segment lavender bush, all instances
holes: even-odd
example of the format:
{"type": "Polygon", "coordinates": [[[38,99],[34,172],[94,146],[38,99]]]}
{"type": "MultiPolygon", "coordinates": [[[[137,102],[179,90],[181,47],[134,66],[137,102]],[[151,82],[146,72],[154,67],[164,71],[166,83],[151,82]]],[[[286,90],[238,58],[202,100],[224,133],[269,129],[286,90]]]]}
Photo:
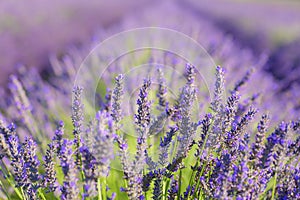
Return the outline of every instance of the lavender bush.
{"type": "MultiPolygon", "coordinates": [[[[240,82],[233,88],[226,102],[221,101],[224,94],[224,70],[217,66],[214,98],[211,103],[205,102],[210,109],[207,114],[194,118],[192,114],[193,105],[202,99],[196,99],[195,68],[187,63],[185,75],[186,84],[181,88],[178,99],[167,98],[168,89],[163,86],[163,69],[159,68],[160,75],[158,87],[151,86],[151,78],[146,78],[139,91],[136,114],[134,115],[137,137],[130,137],[123,132],[122,98],[124,87],[122,75],[118,75],[115,80],[116,84],[110,98],[103,102],[94,118],[86,125],[83,119],[84,106],[81,101],[82,89],[78,86],[73,89],[72,118],[73,130],[69,134],[63,122],[57,122],[57,128],[48,144],[34,135],[34,123],[27,124],[29,136],[22,141],[19,136],[18,129],[14,124],[7,124],[1,120],[1,187],[3,198],[14,199],[126,199],[231,199],[300,199],[299,164],[299,140],[300,120],[281,122],[274,129],[275,124],[270,125],[268,114],[260,113],[252,105],[243,105],[240,101],[240,82]],[[167,120],[162,129],[155,129],[155,123],[163,118],[155,117],[164,113],[167,120]],[[121,172],[111,167],[111,163],[118,159],[122,167],[121,172]],[[257,125],[253,124],[252,119],[261,117],[257,125]],[[151,105],[155,100],[159,102],[157,108],[151,105]],[[133,144],[137,145],[134,150],[128,148],[133,144]],[[152,90],[158,95],[151,96],[152,90]],[[149,153],[156,152],[156,156],[149,153]],[[155,138],[150,138],[150,133],[155,138]]],[[[30,112],[29,108],[23,106],[28,104],[25,92],[16,78],[12,84],[17,87],[14,94],[19,111],[30,112]]]]}
{"type": "MultiPolygon", "coordinates": [[[[298,115],[299,103],[295,97],[300,92],[290,93],[278,93],[280,87],[261,68],[266,59],[264,54],[258,58],[245,49],[241,49],[229,38],[214,26],[176,7],[168,6],[153,9],[135,19],[127,18],[121,25],[128,29],[140,25],[158,25],[175,29],[195,36],[194,40],[203,41],[203,45],[219,66],[214,68],[215,79],[211,98],[200,79],[200,66],[194,66],[168,52],[145,51],[132,53],[131,57],[121,58],[114,63],[99,80],[95,98],[97,113],[93,112],[93,106],[83,98],[86,91],[81,85],[71,86],[84,54],[79,50],[75,49],[61,59],[51,57],[51,70],[41,75],[33,70],[27,71],[22,67],[18,76],[12,76],[7,91],[2,89],[1,94],[7,98],[0,98],[0,147],[1,163],[0,194],[2,199],[134,199],[300,199],[299,169],[300,133],[300,120],[298,115]],[[150,62],[150,67],[144,68],[149,76],[144,77],[131,71],[121,70],[129,66],[141,65],[150,62]],[[167,12],[171,15],[170,22],[162,22],[157,12],[167,12]],[[155,16],[150,21],[147,17],[149,13],[155,16]],[[188,21],[180,27],[173,25],[188,21]],[[173,66],[171,74],[167,66],[173,66]],[[164,65],[159,65],[154,61],[160,61],[164,65]],[[127,110],[134,111],[129,116],[127,110]],[[179,71],[180,75],[176,76],[175,71],[179,71]],[[130,75],[135,79],[129,80],[130,75]]],[[[95,58],[93,64],[100,65],[102,57],[95,58]]]]}

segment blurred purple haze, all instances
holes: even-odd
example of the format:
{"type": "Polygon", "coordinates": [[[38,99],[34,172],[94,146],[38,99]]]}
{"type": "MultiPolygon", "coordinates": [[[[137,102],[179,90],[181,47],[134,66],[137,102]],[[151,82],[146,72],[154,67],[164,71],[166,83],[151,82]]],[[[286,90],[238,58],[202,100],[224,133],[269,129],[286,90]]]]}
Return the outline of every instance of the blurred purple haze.
{"type": "Polygon", "coordinates": [[[112,24],[116,22],[127,13],[132,12],[136,9],[149,2],[149,0],[126,0],[126,2],[119,0],[104,1],[100,0],[92,0],[88,1],[82,0],[68,0],[64,1],[56,0],[49,1],[41,0],[30,0],[28,1],[0,1],[0,84],[6,82],[8,75],[17,70],[18,64],[23,64],[27,66],[32,66],[41,68],[47,64],[48,56],[52,54],[58,55],[64,51],[68,46],[82,44],[88,42],[94,32],[98,29],[112,24]]]}
{"type": "MultiPolygon", "coordinates": [[[[109,26],[116,25],[126,15],[136,18],[140,17],[136,13],[156,6],[161,3],[145,0],[126,0],[126,2],[118,0],[113,0],[108,2],[93,0],[87,2],[83,0],[68,0],[64,1],[54,0],[50,3],[47,1],[30,0],[25,2],[13,1],[0,1],[0,84],[5,83],[9,74],[16,72],[19,63],[31,67],[43,68],[48,65],[48,56],[53,55],[61,56],[71,46],[77,46],[89,44],[93,34],[98,30],[109,26]]],[[[218,0],[185,0],[181,1],[172,1],[173,4],[179,4],[182,9],[195,14],[201,20],[206,20],[222,30],[224,33],[232,36],[234,41],[243,47],[250,48],[256,56],[266,52],[270,54],[271,60],[267,62],[265,68],[277,77],[279,72],[284,71],[286,75],[281,77],[289,79],[288,73],[292,69],[300,67],[295,66],[299,57],[293,48],[289,48],[289,42],[293,46],[298,46],[292,43],[300,37],[300,3],[295,1],[242,1],[226,0],[222,1],[218,0]],[[292,49],[291,51],[283,54],[281,49],[292,49]],[[292,54],[292,59],[288,60],[286,56],[292,54]],[[284,69],[280,66],[284,61],[284,69]]],[[[159,13],[166,18],[161,21],[170,20],[170,14],[159,13]]],[[[293,76],[292,80],[300,79],[293,76]]],[[[178,27],[185,24],[178,23],[178,27]]],[[[152,17],[157,16],[149,16],[150,22],[152,17]]]]}

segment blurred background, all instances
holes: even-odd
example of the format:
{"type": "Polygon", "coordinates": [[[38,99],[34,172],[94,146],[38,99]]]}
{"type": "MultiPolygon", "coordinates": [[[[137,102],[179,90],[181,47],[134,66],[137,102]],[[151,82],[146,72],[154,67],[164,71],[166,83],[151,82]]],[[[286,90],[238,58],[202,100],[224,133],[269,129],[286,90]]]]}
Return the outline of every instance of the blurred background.
{"type": "MultiPolygon", "coordinates": [[[[45,0],[29,0],[25,2],[14,0],[9,1],[4,0],[0,2],[0,84],[6,84],[9,74],[16,72],[19,66],[33,67],[42,70],[49,66],[49,57],[63,55],[71,46],[80,47],[92,41],[94,36],[97,31],[117,26],[124,18],[129,17],[137,18],[140,13],[147,13],[147,9],[158,9],[163,3],[159,1],[141,0],[114,0],[110,1],[94,0],[87,1],[81,0],[54,0],[50,2],[45,0]]],[[[291,84],[300,83],[300,1],[293,0],[201,0],[180,0],[169,2],[169,4],[175,4],[186,12],[191,13],[199,19],[203,20],[219,29],[225,34],[232,38],[235,43],[250,50],[255,55],[265,54],[269,56],[262,69],[273,75],[278,81],[284,81],[284,89],[289,88],[291,84]]],[[[170,13],[160,13],[162,20],[170,17],[170,13]]],[[[178,23],[178,26],[184,25],[178,23]]]]}

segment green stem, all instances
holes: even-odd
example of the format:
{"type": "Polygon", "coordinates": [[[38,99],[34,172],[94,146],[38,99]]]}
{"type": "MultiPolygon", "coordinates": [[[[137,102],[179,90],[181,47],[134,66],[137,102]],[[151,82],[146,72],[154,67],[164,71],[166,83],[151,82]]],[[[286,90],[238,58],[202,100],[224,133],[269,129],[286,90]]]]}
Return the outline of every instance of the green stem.
{"type": "MultiPolygon", "coordinates": [[[[197,198],[196,197],[196,190],[197,192],[200,185],[200,178],[199,178],[196,184],[195,191],[194,196],[193,194],[193,199],[197,198]]],[[[199,175],[199,177],[201,177],[207,164],[206,161],[203,166],[199,175]]]]}
{"type": "Polygon", "coordinates": [[[181,186],[182,182],[181,184],[182,175],[182,171],[180,168],[179,175],[179,179],[178,192],[177,196],[178,198],[177,199],[179,200],[180,198],[181,190],[181,186]]]}
{"type": "Polygon", "coordinates": [[[97,184],[98,194],[98,200],[102,200],[102,194],[101,185],[101,181],[100,176],[97,180],[97,184]]]}
{"type": "Polygon", "coordinates": [[[165,181],[165,189],[164,193],[165,195],[165,199],[167,199],[168,190],[170,182],[170,179],[167,179],[166,183],[165,181]]]}
{"type": "Polygon", "coordinates": [[[20,199],[23,199],[24,198],[21,193],[18,189],[18,188],[15,187],[14,181],[9,178],[13,177],[12,175],[3,161],[2,159],[1,161],[1,169],[4,173],[4,169],[6,173],[7,171],[7,180],[9,184],[14,190],[20,199]]]}
{"type": "Polygon", "coordinates": [[[44,200],[47,200],[41,190],[41,188],[39,188],[38,191],[39,196],[44,200]]]}
{"type": "Polygon", "coordinates": [[[25,199],[24,196],[22,189],[19,189],[22,191],[20,192],[18,188],[16,188],[14,183],[9,179],[11,178],[9,178],[7,179],[9,184],[14,190],[20,199],[25,199]]]}
{"type": "MultiPolygon", "coordinates": [[[[204,142],[203,142],[199,156],[203,156],[202,155],[204,151],[204,149],[206,145],[208,139],[208,135],[209,135],[208,133],[205,137],[204,142]]],[[[190,178],[189,185],[193,185],[191,184],[192,182],[194,177],[194,173],[195,171],[193,170],[192,174],[190,178]]],[[[200,158],[198,157],[196,162],[194,166],[194,169],[197,168],[199,164],[200,160],[200,158]]],[[[200,175],[200,178],[203,172],[203,167],[200,175]]],[[[199,179],[197,182],[196,188],[197,190],[197,186],[199,182],[199,179]]],[[[189,198],[191,190],[190,192],[189,190],[188,198],[189,198]]]]}
{"type": "Polygon", "coordinates": [[[162,199],[165,200],[166,198],[166,185],[165,178],[163,178],[163,183],[162,184],[163,190],[162,199]]]}
{"type": "Polygon", "coordinates": [[[8,193],[1,180],[0,181],[0,185],[3,191],[8,199],[11,200],[11,199],[8,193]]]}
{"type": "Polygon", "coordinates": [[[277,172],[275,172],[274,181],[272,192],[272,196],[271,200],[274,200],[275,199],[275,195],[277,182],[277,172]]]}
{"type": "Polygon", "coordinates": [[[102,177],[104,178],[101,178],[101,183],[102,193],[102,197],[103,195],[102,199],[105,200],[107,199],[106,188],[106,177],[102,177]]]}
{"type": "Polygon", "coordinates": [[[22,198],[20,198],[26,200],[27,199],[22,188],[20,188],[22,196],[22,198]]]}

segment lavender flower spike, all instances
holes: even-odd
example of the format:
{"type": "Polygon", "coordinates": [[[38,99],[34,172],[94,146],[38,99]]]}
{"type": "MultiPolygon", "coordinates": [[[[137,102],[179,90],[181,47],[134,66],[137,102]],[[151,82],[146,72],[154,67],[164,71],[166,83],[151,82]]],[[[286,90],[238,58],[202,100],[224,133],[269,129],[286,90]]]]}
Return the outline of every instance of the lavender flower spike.
{"type": "Polygon", "coordinates": [[[231,92],[231,93],[235,93],[235,92],[239,91],[240,88],[247,83],[250,77],[255,70],[255,68],[251,67],[253,68],[251,68],[248,70],[247,70],[246,74],[242,77],[243,78],[236,83],[234,88],[231,92]]]}
{"type": "Polygon", "coordinates": [[[179,131],[178,139],[179,143],[177,151],[177,157],[185,157],[190,148],[190,144],[191,145],[195,135],[198,124],[191,121],[191,111],[193,103],[195,99],[195,90],[194,88],[189,86],[190,85],[186,85],[182,90],[182,91],[179,104],[179,108],[181,117],[177,124],[179,131]]]}
{"type": "Polygon", "coordinates": [[[158,103],[158,109],[160,110],[164,110],[167,104],[167,101],[166,97],[167,93],[166,80],[165,80],[163,72],[161,68],[159,68],[157,69],[158,75],[158,90],[156,94],[157,97],[159,102],[158,103]]]}
{"type": "Polygon", "coordinates": [[[215,84],[214,94],[214,98],[211,104],[211,108],[214,112],[219,113],[221,113],[223,108],[223,104],[222,100],[224,93],[225,89],[224,88],[224,70],[219,66],[217,66],[216,71],[216,79],[217,77],[215,84]]]}
{"type": "Polygon", "coordinates": [[[73,94],[72,111],[72,121],[74,128],[73,135],[74,133],[75,139],[78,139],[79,136],[82,131],[83,122],[84,118],[83,113],[83,105],[81,101],[82,94],[83,90],[81,87],[77,86],[73,88],[73,94]]]}
{"type": "Polygon", "coordinates": [[[135,114],[136,123],[139,128],[143,130],[144,129],[150,124],[150,102],[148,99],[149,92],[151,83],[150,79],[145,79],[143,85],[141,89],[140,88],[139,98],[137,101],[138,107],[137,114],[135,114]]]}
{"type": "Polygon", "coordinates": [[[111,116],[105,111],[99,111],[96,116],[96,120],[92,126],[96,127],[95,128],[93,132],[87,133],[92,135],[94,139],[92,145],[93,146],[88,146],[88,147],[95,159],[96,164],[99,169],[97,172],[98,172],[98,176],[100,176],[104,177],[108,176],[110,163],[114,156],[113,145],[114,136],[112,132],[113,122],[113,120],[111,116]]]}
{"type": "Polygon", "coordinates": [[[189,63],[186,64],[186,69],[185,76],[187,80],[187,84],[191,86],[194,84],[196,74],[195,72],[196,70],[194,66],[189,63]]]}
{"type": "Polygon", "coordinates": [[[230,97],[228,97],[227,103],[224,110],[225,114],[225,118],[222,124],[222,132],[225,133],[225,132],[230,130],[232,124],[238,108],[238,102],[240,98],[238,92],[234,92],[236,93],[232,93],[230,97]]]}
{"type": "Polygon", "coordinates": [[[61,191],[61,199],[64,200],[69,200],[78,199],[79,193],[79,188],[77,184],[78,179],[77,176],[77,170],[73,156],[73,149],[72,151],[73,142],[66,139],[64,139],[62,144],[61,155],[60,159],[62,170],[64,174],[64,179],[63,184],[60,189],[61,191]]]}
{"type": "Polygon", "coordinates": [[[144,80],[143,86],[140,88],[139,97],[137,101],[138,107],[137,114],[135,114],[135,118],[137,127],[138,134],[137,145],[137,154],[133,163],[132,168],[133,171],[129,174],[128,187],[127,193],[130,199],[139,199],[144,198],[143,191],[143,171],[146,161],[147,139],[150,122],[150,101],[148,100],[149,96],[149,92],[151,83],[150,78],[144,80]]]}
{"type": "Polygon", "coordinates": [[[38,169],[39,163],[36,153],[37,149],[36,144],[33,140],[32,138],[26,138],[24,145],[24,159],[27,172],[28,175],[31,182],[37,182],[39,179],[38,169]]]}
{"type": "Polygon", "coordinates": [[[124,85],[123,81],[124,77],[122,74],[119,74],[115,79],[116,86],[115,87],[112,94],[112,111],[111,116],[112,116],[116,126],[117,130],[120,128],[120,124],[119,124],[122,118],[121,102],[123,97],[124,92],[123,89],[124,85]]]}
{"type": "Polygon", "coordinates": [[[62,142],[63,138],[62,138],[64,134],[64,123],[61,121],[60,121],[57,126],[57,128],[55,132],[55,134],[52,141],[54,146],[55,146],[55,151],[58,157],[59,155],[60,157],[60,152],[62,148],[62,142]]]}
{"type": "Polygon", "coordinates": [[[217,66],[216,71],[216,77],[214,93],[214,97],[211,103],[211,108],[214,113],[213,117],[214,121],[212,127],[212,131],[209,136],[208,143],[209,144],[213,146],[217,145],[217,139],[221,137],[222,125],[223,121],[229,121],[225,119],[224,106],[223,98],[225,89],[224,88],[224,70],[219,66],[217,66]]]}
{"type": "Polygon", "coordinates": [[[45,155],[44,160],[45,174],[43,178],[43,184],[45,188],[46,186],[49,190],[50,191],[54,192],[56,189],[56,173],[54,159],[55,151],[53,143],[49,143],[51,144],[48,144],[48,148],[45,155]]]}
{"type": "Polygon", "coordinates": [[[83,109],[83,105],[81,101],[82,94],[83,90],[81,87],[77,86],[73,88],[73,93],[72,112],[72,121],[74,129],[73,132],[74,138],[74,142],[76,153],[76,164],[79,168],[81,164],[81,163],[79,150],[81,145],[81,135],[83,127],[84,114],[83,109]]]}
{"type": "Polygon", "coordinates": [[[17,185],[15,186],[17,187],[21,187],[25,186],[27,180],[27,176],[25,167],[25,163],[23,157],[23,151],[20,144],[18,136],[14,134],[9,137],[10,152],[12,157],[11,160],[11,164],[13,168],[13,172],[15,181],[17,185]]]}
{"type": "Polygon", "coordinates": [[[268,124],[269,120],[269,116],[266,114],[264,114],[259,122],[257,126],[258,131],[255,138],[255,141],[252,147],[251,151],[251,155],[250,159],[254,159],[256,160],[256,164],[258,164],[258,162],[261,158],[261,155],[258,154],[261,152],[263,145],[266,133],[267,133],[268,124]]]}
{"type": "Polygon", "coordinates": [[[0,120],[0,158],[7,157],[7,158],[11,158],[10,148],[9,146],[9,142],[8,140],[11,135],[16,133],[12,132],[8,127],[7,128],[3,121],[0,120]]]}
{"type": "Polygon", "coordinates": [[[20,114],[24,121],[24,123],[29,132],[40,141],[42,141],[42,139],[38,132],[37,124],[32,115],[32,105],[31,105],[24,89],[21,82],[18,80],[16,76],[11,76],[10,79],[11,79],[11,83],[9,85],[10,91],[12,92],[14,101],[17,107],[20,114]]]}

